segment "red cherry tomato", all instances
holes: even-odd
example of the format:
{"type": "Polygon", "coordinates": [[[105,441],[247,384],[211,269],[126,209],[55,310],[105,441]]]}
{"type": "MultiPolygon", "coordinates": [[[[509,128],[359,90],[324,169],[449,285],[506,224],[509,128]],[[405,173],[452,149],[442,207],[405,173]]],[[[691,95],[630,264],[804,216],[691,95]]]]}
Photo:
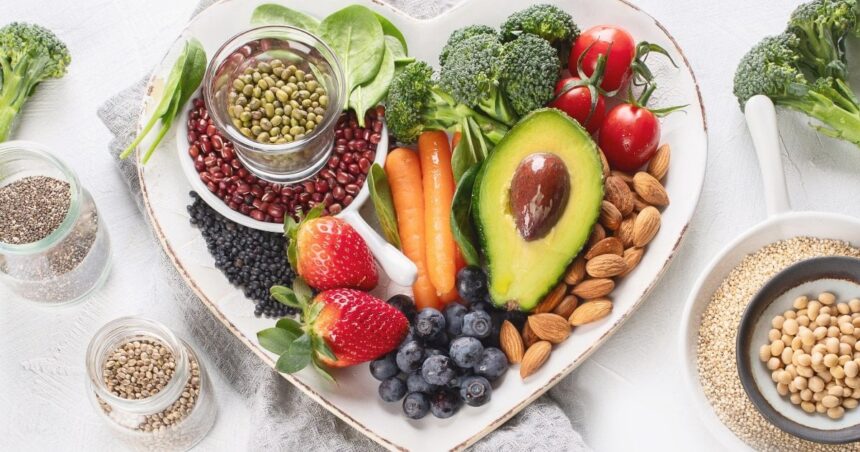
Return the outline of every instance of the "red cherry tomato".
{"type": "Polygon", "coordinates": [[[620,104],[609,111],[607,115],[600,133],[599,144],[607,159],[611,168],[627,172],[636,171],[652,158],[658,146],[660,137],[660,124],[657,116],[646,108],[628,104],[620,104]]]}
{"type": "Polygon", "coordinates": [[[591,93],[588,87],[583,85],[575,87],[561,94],[566,84],[579,81],[579,77],[568,77],[562,79],[557,83],[555,93],[556,97],[548,106],[564,111],[569,116],[584,126],[589,133],[593,134],[600,130],[606,114],[606,109],[604,96],[598,93],[596,104],[592,112],[592,102],[591,93]]]}
{"type": "Polygon", "coordinates": [[[631,65],[635,57],[636,49],[636,44],[631,34],[622,28],[610,25],[599,25],[591,28],[582,33],[576,40],[572,48],[568,62],[571,74],[578,74],[577,64],[582,54],[589,50],[582,59],[581,68],[586,76],[591,77],[595,70],[599,55],[604,54],[607,60],[601,88],[608,92],[614,92],[624,87],[629,80],[632,72],[631,65]]]}

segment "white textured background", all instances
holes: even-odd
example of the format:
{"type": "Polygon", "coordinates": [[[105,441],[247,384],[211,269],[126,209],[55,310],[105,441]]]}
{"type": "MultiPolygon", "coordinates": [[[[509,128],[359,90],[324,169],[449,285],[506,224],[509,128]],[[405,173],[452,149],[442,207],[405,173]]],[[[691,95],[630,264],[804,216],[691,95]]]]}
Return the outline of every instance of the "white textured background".
{"type": "MultiPolygon", "coordinates": [[[[117,450],[107,429],[95,416],[84,395],[84,351],[93,332],[117,316],[156,312],[171,302],[165,280],[147,270],[157,265],[156,246],[106,150],[110,135],[96,116],[96,108],[110,95],[140,79],[158,61],[194,9],[197,0],[0,0],[0,23],[15,20],[34,21],[55,30],[70,47],[74,59],[69,73],[62,81],[45,83],[28,105],[15,138],[43,141],[68,161],[91,191],[110,229],[114,245],[114,270],[106,287],[86,303],[66,310],[46,310],[10,299],[0,286],[0,450],[117,450]]],[[[690,1],[640,0],[634,2],[663,22],[684,48],[701,85],[710,133],[708,173],[700,205],[683,246],[668,273],[646,303],[627,324],[564,383],[572,405],[576,401],[574,424],[595,450],[710,450],[719,448],[688,406],[677,360],[677,331],[683,302],[697,274],[726,242],[765,217],[758,169],[742,117],[731,94],[731,79],[737,59],[761,36],[779,31],[797,1],[777,0],[702,0],[690,1]]],[[[787,149],[786,170],[793,205],[799,210],[824,210],[860,215],[857,175],[860,171],[860,149],[815,136],[796,115],[781,114],[782,139],[787,149]]],[[[213,368],[208,369],[218,387],[219,421],[198,449],[236,450],[247,444],[248,420],[246,405],[213,368]]],[[[179,318],[158,318],[186,338],[188,329],[179,318]]]]}

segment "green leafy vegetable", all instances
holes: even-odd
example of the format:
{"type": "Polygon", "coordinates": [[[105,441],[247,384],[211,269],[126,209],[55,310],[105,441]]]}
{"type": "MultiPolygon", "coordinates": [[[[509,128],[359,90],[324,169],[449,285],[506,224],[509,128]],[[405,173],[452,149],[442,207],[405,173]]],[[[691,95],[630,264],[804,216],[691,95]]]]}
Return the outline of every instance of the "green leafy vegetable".
{"type": "Polygon", "coordinates": [[[127,158],[147,135],[159,119],[161,123],[161,129],[144,155],[142,162],[147,163],[152,154],[171,126],[177,114],[183,107],[200,84],[203,78],[207,64],[205,52],[202,46],[198,40],[191,38],[186,42],[182,52],[175,62],[166,82],[162,98],[150,119],[136,139],[126,148],[120,156],[121,160],[127,158]]]}
{"type": "Polygon", "coordinates": [[[404,54],[408,53],[408,45],[404,36],[400,30],[388,19],[384,16],[374,12],[382,28],[384,35],[392,37],[398,40],[401,44],[404,51],[404,54]]]}
{"type": "Polygon", "coordinates": [[[251,19],[251,24],[256,25],[285,25],[292,26],[306,30],[312,33],[317,33],[320,23],[318,19],[301,12],[276,4],[262,4],[253,11],[251,19]]]}
{"type": "Polygon", "coordinates": [[[466,171],[482,161],[489,155],[492,145],[486,141],[478,125],[473,119],[469,117],[461,121],[460,129],[461,133],[461,139],[455,148],[452,153],[452,171],[454,176],[454,180],[458,182],[462,179],[466,171]]]}
{"type": "Polygon", "coordinates": [[[382,26],[374,13],[365,7],[357,5],[352,5],[338,11],[325,18],[321,23],[319,33],[322,38],[334,51],[338,56],[346,77],[347,92],[352,93],[353,89],[373,79],[379,70],[385,51],[382,26]]]}
{"type": "Polygon", "coordinates": [[[408,57],[406,49],[400,41],[395,37],[386,35],[384,38],[386,42],[386,46],[393,54],[395,66],[399,68],[405,67],[406,65],[415,61],[415,57],[408,57]]]}
{"type": "Polygon", "coordinates": [[[276,328],[269,328],[258,332],[257,335],[258,340],[265,349],[273,353],[280,355],[289,350],[291,343],[299,336],[284,329],[274,327],[276,328]]]}
{"type": "Polygon", "coordinates": [[[397,226],[397,219],[392,196],[385,172],[380,164],[374,163],[371,168],[368,177],[369,188],[375,211],[383,232],[388,242],[401,249],[401,244],[397,226]]]}
{"type": "Polygon", "coordinates": [[[351,92],[349,99],[349,105],[356,113],[359,126],[364,128],[365,124],[365,115],[368,110],[374,107],[384,99],[388,91],[388,88],[394,76],[395,70],[395,62],[393,57],[393,53],[386,40],[384,55],[379,70],[374,78],[368,82],[357,87],[351,92]]]}
{"type": "MultiPolygon", "coordinates": [[[[480,265],[480,256],[475,245],[476,241],[476,235],[472,223],[472,194],[475,181],[481,165],[474,165],[464,173],[458,184],[453,198],[450,219],[453,236],[459,247],[467,264],[472,265],[480,265]]],[[[461,137],[461,143],[464,141],[461,137]]]]}

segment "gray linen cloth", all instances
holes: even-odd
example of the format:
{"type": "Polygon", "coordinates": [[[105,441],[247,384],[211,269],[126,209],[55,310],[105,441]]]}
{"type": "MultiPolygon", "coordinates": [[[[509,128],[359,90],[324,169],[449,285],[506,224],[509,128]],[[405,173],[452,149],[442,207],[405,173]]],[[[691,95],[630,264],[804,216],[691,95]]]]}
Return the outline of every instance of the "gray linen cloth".
{"type": "MultiPolygon", "coordinates": [[[[298,450],[355,451],[380,450],[379,446],[343,422],[303,394],[256,357],[214,317],[187,287],[165,254],[161,252],[161,271],[165,273],[173,290],[178,313],[187,321],[189,329],[203,347],[210,371],[220,373],[249,404],[251,431],[248,440],[248,450],[298,450]]],[[[530,450],[551,451],[588,451],[582,437],[575,431],[571,421],[582,417],[582,407],[575,402],[574,386],[568,377],[547,395],[540,398],[500,428],[473,446],[472,450],[489,452],[530,450]]],[[[110,143],[110,155],[115,158],[133,138],[138,120],[137,113],[143,97],[147,76],[141,81],[110,98],[98,111],[99,116],[116,138],[110,143]]],[[[421,0],[384,0],[418,19],[434,17],[456,4],[458,0],[425,1],[421,0]]],[[[142,212],[142,200],[135,162],[129,159],[116,162],[142,212]]],[[[215,2],[211,0],[202,0],[194,14],[215,2]]],[[[152,246],[161,249],[152,235],[152,246]]]]}

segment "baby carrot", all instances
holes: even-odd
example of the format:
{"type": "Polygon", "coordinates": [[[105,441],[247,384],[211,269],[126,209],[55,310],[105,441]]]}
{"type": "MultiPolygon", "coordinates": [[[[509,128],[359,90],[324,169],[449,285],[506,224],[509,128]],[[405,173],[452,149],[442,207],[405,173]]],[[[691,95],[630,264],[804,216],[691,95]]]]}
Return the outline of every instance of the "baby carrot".
{"type": "Polygon", "coordinates": [[[418,147],[421,164],[424,194],[426,243],[427,249],[427,263],[429,276],[439,296],[443,297],[446,302],[456,298],[455,280],[456,276],[456,263],[458,250],[450,226],[450,215],[455,186],[451,164],[451,150],[447,134],[441,131],[429,131],[421,134],[418,141],[418,147]]]}
{"type": "Polygon", "coordinates": [[[417,265],[418,275],[413,287],[413,293],[418,310],[427,307],[440,308],[441,304],[436,289],[429,278],[426,258],[425,215],[423,189],[421,181],[421,171],[419,157],[413,150],[398,148],[389,153],[386,160],[385,168],[392,194],[393,201],[396,213],[399,233],[403,252],[417,265]]]}

